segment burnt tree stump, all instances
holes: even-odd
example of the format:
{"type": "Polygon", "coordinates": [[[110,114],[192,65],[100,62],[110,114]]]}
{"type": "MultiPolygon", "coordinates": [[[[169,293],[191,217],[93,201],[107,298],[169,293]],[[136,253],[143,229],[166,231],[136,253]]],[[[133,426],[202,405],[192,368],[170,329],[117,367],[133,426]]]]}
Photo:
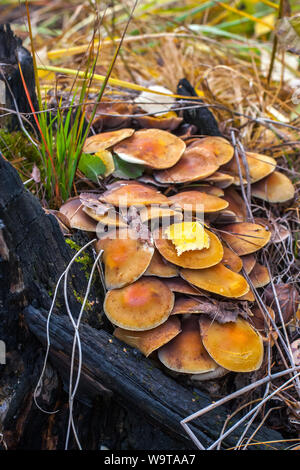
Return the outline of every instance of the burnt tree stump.
{"type": "MultiPolygon", "coordinates": [[[[51,343],[50,356],[42,389],[38,399],[40,406],[47,410],[60,409],[57,414],[45,414],[36,407],[33,400],[33,392],[37,384],[44,358],[46,339],[46,320],[56,282],[73,255],[54,217],[46,214],[35,197],[25,189],[15,169],[0,155],[0,339],[6,343],[6,364],[0,364],[0,430],[8,449],[63,449],[68,415],[68,401],[67,390],[74,330],[62,305],[57,304],[50,323],[51,343]]],[[[180,420],[211,402],[211,397],[197,389],[197,401],[193,390],[170,377],[151,360],[145,358],[133,348],[126,347],[103,328],[103,323],[89,325],[93,313],[99,316],[101,301],[95,302],[95,311],[86,316],[80,328],[80,333],[83,355],[83,364],[80,385],[76,398],[74,415],[83,449],[98,449],[103,445],[111,449],[179,450],[195,448],[180,425],[180,420]]],[[[213,442],[221,430],[228,411],[224,406],[206,415],[192,425],[192,429],[206,447],[213,442]]],[[[83,291],[87,281],[84,271],[75,262],[70,273],[69,299],[72,312],[79,312],[80,306],[73,291],[83,291]]],[[[255,436],[258,441],[281,440],[282,436],[277,432],[262,426],[255,436]]],[[[237,436],[235,432],[224,441],[224,447],[233,447],[237,436]]],[[[71,441],[70,448],[76,448],[75,442],[71,441]]]]}

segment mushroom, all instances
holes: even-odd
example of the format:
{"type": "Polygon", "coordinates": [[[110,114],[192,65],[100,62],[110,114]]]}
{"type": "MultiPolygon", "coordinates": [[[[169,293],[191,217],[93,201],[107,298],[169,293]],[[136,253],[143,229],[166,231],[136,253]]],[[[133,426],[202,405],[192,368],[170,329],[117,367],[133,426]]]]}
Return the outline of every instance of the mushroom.
{"type": "Polygon", "coordinates": [[[171,278],[177,276],[178,276],[178,270],[176,266],[171,264],[164,259],[160,254],[156,248],[155,250],[150,263],[147,269],[144,274],[146,276],[155,276],[165,278],[171,278]]]}
{"type": "Polygon", "coordinates": [[[176,164],[185,150],[186,146],[183,140],[166,131],[158,129],[144,129],[135,132],[133,136],[114,146],[114,152],[122,159],[130,163],[141,164],[156,169],[163,169],[168,168],[176,164]]]}
{"type": "Polygon", "coordinates": [[[199,320],[201,335],[204,346],[207,351],[216,363],[228,370],[236,372],[250,372],[259,369],[262,363],[264,350],[261,336],[247,321],[238,317],[236,322],[229,322],[222,324],[201,316],[199,320]]]}
{"type": "Polygon", "coordinates": [[[264,266],[256,262],[255,266],[254,267],[249,276],[250,279],[254,287],[257,288],[263,287],[270,283],[270,277],[268,269],[264,266]]]}
{"type": "Polygon", "coordinates": [[[152,187],[142,184],[138,182],[133,181],[131,182],[118,182],[118,184],[112,186],[99,197],[100,201],[111,204],[115,206],[125,207],[128,206],[139,206],[155,204],[169,205],[170,203],[167,197],[152,187]]]}
{"type": "Polygon", "coordinates": [[[104,225],[110,227],[118,227],[123,228],[127,227],[127,223],[125,219],[112,208],[107,210],[109,211],[105,214],[98,214],[96,210],[90,207],[84,206],[83,211],[88,214],[91,218],[97,221],[102,225],[104,225]]]}
{"type": "Polygon", "coordinates": [[[145,128],[153,128],[170,131],[173,131],[179,127],[183,120],[183,118],[179,117],[173,112],[169,112],[163,115],[153,116],[143,116],[133,117],[140,127],[145,128]]]}
{"type": "Polygon", "coordinates": [[[69,222],[69,227],[75,229],[91,232],[96,232],[97,226],[97,222],[87,215],[83,210],[83,205],[79,197],[69,198],[60,208],[59,211],[65,216],[66,216],[69,222]]]}
{"type": "Polygon", "coordinates": [[[105,268],[105,276],[106,288],[111,289],[120,288],[132,283],[142,276],[150,264],[154,251],[154,246],[150,240],[143,240],[137,237],[133,230],[129,229],[120,229],[115,231],[106,233],[101,239],[96,242],[96,251],[104,250],[103,257],[105,268]]]}
{"type": "Polygon", "coordinates": [[[289,178],[285,175],[279,172],[275,171],[274,172],[262,180],[252,185],[251,190],[253,196],[257,198],[268,202],[275,203],[282,203],[290,200],[294,198],[295,193],[295,189],[293,184],[289,178]]]}
{"type": "Polygon", "coordinates": [[[266,230],[265,228],[260,225],[246,222],[241,222],[227,225],[222,228],[222,237],[224,240],[233,251],[240,256],[250,254],[259,250],[268,243],[271,237],[271,232],[266,230]]]}
{"type": "Polygon", "coordinates": [[[217,159],[218,165],[223,165],[229,162],[232,158],[234,154],[234,148],[225,138],[217,136],[210,136],[204,138],[195,140],[188,148],[199,147],[204,148],[213,152],[217,159]]]}
{"type": "Polygon", "coordinates": [[[174,306],[174,295],[170,289],[160,280],[156,278],[142,277],[133,283],[125,287],[108,291],[106,294],[104,302],[104,311],[109,320],[115,325],[127,330],[140,331],[153,329],[165,322],[168,318],[174,306]]]}
{"type": "MultiPolygon", "coordinates": [[[[165,237],[162,228],[153,233],[156,247],[162,256],[170,262],[174,264],[185,268],[198,269],[206,268],[214,265],[220,262],[223,256],[223,247],[217,236],[204,228],[204,232],[209,240],[209,248],[195,249],[182,252],[179,256],[173,242],[165,237]]],[[[197,246],[197,239],[195,242],[195,246],[197,246]]],[[[184,246],[184,241],[182,243],[184,246]]]]}
{"type": "Polygon", "coordinates": [[[83,148],[83,153],[94,153],[102,151],[114,146],[121,141],[133,135],[135,131],[129,128],[121,129],[109,132],[105,132],[88,137],[85,142],[83,148]]]}
{"type": "Polygon", "coordinates": [[[190,374],[199,374],[214,371],[218,367],[214,360],[208,354],[203,345],[201,340],[197,318],[192,316],[182,320],[182,331],[172,340],[158,350],[158,358],[167,368],[176,372],[190,374]]]}
{"type": "Polygon", "coordinates": [[[237,298],[245,294],[249,291],[249,285],[243,276],[228,269],[221,263],[205,269],[181,269],[180,274],[186,281],[199,288],[225,297],[233,298],[237,298]]]}
{"type": "Polygon", "coordinates": [[[204,192],[196,191],[183,191],[169,197],[169,200],[174,204],[178,204],[184,211],[196,213],[207,213],[216,212],[224,209],[228,206],[228,202],[216,196],[211,195],[204,192]]]}
{"type": "Polygon", "coordinates": [[[236,222],[242,222],[246,220],[247,216],[247,211],[245,203],[241,196],[240,196],[236,190],[230,187],[230,188],[225,189],[224,194],[224,198],[228,203],[228,210],[232,211],[235,215],[236,219],[236,222]]]}
{"type": "MultiPolygon", "coordinates": [[[[250,152],[246,152],[245,154],[248,166],[249,174],[251,182],[252,184],[264,178],[270,174],[275,170],[276,166],[276,161],[274,158],[261,154],[250,152]]],[[[229,163],[225,165],[224,169],[228,171],[234,176],[236,176],[235,184],[240,185],[239,170],[236,159],[232,159],[229,163]]],[[[239,157],[240,168],[242,175],[246,180],[247,177],[247,173],[241,157],[239,157]]]]}
{"type": "Polygon", "coordinates": [[[176,298],[174,305],[171,315],[185,314],[189,314],[202,313],[203,308],[201,308],[201,304],[197,299],[186,297],[181,297],[177,299],[176,298]]]}
{"type": "Polygon", "coordinates": [[[243,266],[243,263],[241,258],[233,251],[229,248],[223,244],[223,248],[224,252],[223,257],[221,261],[224,265],[230,269],[235,272],[240,272],[243,266]]]}
{"type": "Polygon", "coordinates": [[[224,189],[228,187],[232,184],[234,183],[234,176],[231,175],[220,171],[216,171],[210,176],[205,178],[205,182],[213,183],[213,184],[222,189],[224,189]]]}
{"type": "Polygon", "coordinates": [[[178,293],[190,295],[195,295],[199,296],[204,294],[197,288],[192,286],[182,278],[174,278],[170,279],[165,279],[165,284],[169,287],[171,291],[178,293]]]}
{"type": "Polygon", "coordinates": [[[165,207],[151,204],[153,205],[145,207],[140,211],[140,216],[142,223],[146,223],[151,222],[151,225],[155,225],[155,222],[163,221],[164,224],[168,223],[169,226],[171,220],[178,222],[182,221],[183,217],[180,207],[178,205],[178,210],[174,210],[173,208],[165,207]]]}
{"type": "Polygon", "coordinates": [[[116,328],[113,333],[115,337],[129,345],[138,349],[147,357],[154,351],[158,349],[170,341],[181,332],[181,324],[179,319],[175,317],[171,317],[160,325],[150,330],[142,331],[138,331],[126,330],[122,328],[116,328]]]}
{"type": "Polygon", "coordinates": [[[215,155],[210,151],[204,148],[194,147],[196,148],[186,149],[181,158],[177,164],[164,170],[154,172],[154,176],[157,181],[161,183],[171,183],[175,184],[196,181],[206,178],[216,172],[219,167],[215,155]]]}
{"type": "Polygon", "coordinates": [[[242,261],[243,265],[243,269],[244,269],[247,275],[249,275],[254,267],[256,263],[256,259],[254,255],[250,254],[249,255],[245,255],[240,257],[242,261]]]}

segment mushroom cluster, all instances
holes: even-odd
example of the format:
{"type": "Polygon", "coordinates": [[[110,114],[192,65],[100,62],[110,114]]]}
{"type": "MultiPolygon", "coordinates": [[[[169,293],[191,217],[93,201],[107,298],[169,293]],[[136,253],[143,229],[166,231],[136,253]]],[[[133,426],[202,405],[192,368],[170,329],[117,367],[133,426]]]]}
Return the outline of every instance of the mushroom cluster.
{"type": "Polygon", "coordinates": [[[189,374],[194,380],[205,380],[220,376],[228,372],[251,372],[261,367],[264,354],[263,322],[258,308],[253,304],[255,297],[250,285],[260,289],[270,282],[269,270],[257,261],[256,253],[269,243],[277,243],[269,221],[261,219],[249,220],[245,203],[239,192],[243,185],[250,182],[253,197],[272,203],[281,203],[294,197],[294,186],[286,176],[276,170],[276,160],[269,156],[248,152],[242,157],[236,154],[230,142],[222,137],[205,137],[189,136],[180,138],[170,131],[154,127],[153,118],[148,128],[137,130],[126,128],[101,133],[87,138],[83,152],[92,154],[106,163],[107,175],[114,175],[114,155],[128,164],[141,165],[144,174],[136,179],[115,179],[101,192],[84,193],[65,202],[60,211],[68,220],[71,228],[97,233],[96,252],[103,250],[104,275],[107,290],[104,302],[104,312],[115,328],[114,334],[119,340],[138,349],[146,356],[154,354],[167,370],[182,374],[189,374]]]}

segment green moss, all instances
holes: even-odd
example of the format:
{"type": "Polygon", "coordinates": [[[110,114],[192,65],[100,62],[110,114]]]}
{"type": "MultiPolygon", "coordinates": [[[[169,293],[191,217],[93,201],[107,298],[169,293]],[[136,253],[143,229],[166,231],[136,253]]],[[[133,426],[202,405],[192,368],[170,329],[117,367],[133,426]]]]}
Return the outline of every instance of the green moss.
{"type": "MultiPolygon", "coordinates": [[[[93,265],[93,261],[90,255],[86,253],[81,254],[83,255],[78,256],[75,260],[75,262],[79,263],[81,265],[80,269],[84,271],[86,279],[89,279],[90,273],[93,265]]],[[[81,248],[77,243],[72,240],[68,238],[65,239],[65,240],[72,250],[78,252],[81,248]]]]}
{"type": "Polygon", "coordinates": [[[0,150],[3,154],[7,160],[11,161],[16,168],[22,170],[20,173],[21,178],[27,178],[23,176],[27,169],[29,173],[32,171],[33,163],[36,163],[39,168],[41,165],[41,158],[37,149],[22,131],[9,132],[5,129],[0,129],[0,150]]]}

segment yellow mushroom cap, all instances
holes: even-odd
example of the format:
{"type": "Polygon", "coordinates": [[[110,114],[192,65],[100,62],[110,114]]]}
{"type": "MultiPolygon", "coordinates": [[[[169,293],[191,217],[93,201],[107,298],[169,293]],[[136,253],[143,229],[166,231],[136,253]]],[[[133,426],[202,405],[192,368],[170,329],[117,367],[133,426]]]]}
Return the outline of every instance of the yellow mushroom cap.
{"type": "Polygon", "coordinates": [[[144,277],[125,287],[108,291],[105,297],[104,304],[104,311],[111,323],[124,329],[138,331],[149,330],[158,326],[165,322],[168,318],[174,306],[174,294],[163,282],[156,278],[144,277]]]}
{"type": "Polygon", "coordinates": [[[174,339],[158,350],[158,355],[159,359],[167,368],[180,373],[198,374],[212,371],[218,367],[214,360],[209,355],[206,351],[202,343],[197,319],[192,316],[182,320],[182,331],[174,339]]]}
{"type": "Polygon", "coordinates": [[[205,234],[209,237],[209,248],[197,249],[190,251],[185,251],[180,255],[178,255],[175,246],[172,241],[167,239],[163,234],[161,229],[154,232],[154,236],[155,246],[163,257],[168,261],[179,266],[194,269],[200,269],[215,265],[220,262],[223,256],[223,247],[217,236],[208,230],[204,229],[205,234]]]}
{"type": "Polygon", "coordinates": [[[232,271],[224,266],[222,262],[212,267],[204,269],[181,269],[180,274],[186,281],[199,288],[225,297],[236,298],[246,294],[249,290],[249,286],[245,278],[241,275],[232,271]]]}
{"type": "Polygon", "coordinates": [[[264,179],[252,185],[251,190],[253,196],[271,203],[282,203],[290,200],[294,198],[295,194],[295,189],[293,184],[289,178],[285,175],[279,172],[275,171],[264,179]]]}
{"type": "Polygon", "coordinates": [[[215,155],[210,151],[204,148],[194,147],[196,148],[186,149],[178,163],[170,168],[155,172],[154,176],[157,181],[161,183],[175,183],[173,184],[197,181],[206,178],[214,173],[219,167],[215,155]]]}
{"type": "Polygon", "coordinates": [[[201,316],[199,320],[201,335],[204,346],[207,351],[216,363],[228,370],[236,372],[250,372],[259,369],[262,363],[263,357],[263,342],[261,337],[258,332],[254,330],[248,322],[241,318],[237,318],[236,322],[230,322],[223,324],[213,321],[201,316]]]}
{"type": "Polygon", "coordinates": [[[114,152],[123,160],[133,163],[143,164],[155,169],[163,169],[168,168],[176,164],[185,150],[186,146],[184,141],[169,132],[158,129],[144,129],[135,132],[133,136],[114,146],[114,152]]]}
{"type": "Polygon", "coordinates": [[[104,250],[103,257],[105,268],[105,276],[106,288],[111,289],[119,288],[132,283],[142,276],[150,264],[154,251],[154,246],[151,240],[145,240],[136,237],[132,230],[120,229],[115,231],[106,233],[96,244],[96,251],[104,250]]]}
{"type": "Polygon", "coordinates": [[[131,136],[135,132],[134,129],[125,128],[109,132],[105,132],[98,134],[92,136],[87,138],[84,144],[83,151],[85,153],[95,153],[100,151],[105,150],[113,146],[123,140],[131,136]]]}
{"type": "Polygon", "coordinates": [[[170,341],[181,332],[181,324],[179,319],[175,317],[171,317],[162,324],[150,330],[142,331],[135,331],[127,330],[118,327],[114,331],[114,336],[127,344],[140,350],[147,358],[151,353],[170,341]]]}
{"type": "Polygon", "coordinates": [[[246,222],[242,222],[240,223],[230,224],[223,227],[222,230],[222,237],[228,245],[234,252],[240,256],[250,254],[259,250],[268,243],[271,237],[271,232],[266,230],[265,228],[260,225],[246,222]]]}
{"type": "Polygon", "coordinates": [[[228,202],[223,200],[219,197],[199,191],[183,191],[181,192],[169,197],[169,199],[173,204],[177,204],[183,209],[193,212],[207,213],[219,211],[224,209],[228,207],[228,202]]]}
{"type": "MultiPolygon", "coordinates": [[[[273,158],[262,154],[258,154],[253,152],[246,152],[245,154],[248,166],[251,183],[254,183],[264,178],[270,174],[275,170],[276,166],[276,160],[273,158]]],[[[240,185],[239,171],[236,159],[233,159],[224,167],[229,171],[236,177],[235,184],[240,185]]],[[[240,167],[243,176],[246,180],[246,170],[243,164],[243,161],[241,157],[239,157],[240,167]]]]}

